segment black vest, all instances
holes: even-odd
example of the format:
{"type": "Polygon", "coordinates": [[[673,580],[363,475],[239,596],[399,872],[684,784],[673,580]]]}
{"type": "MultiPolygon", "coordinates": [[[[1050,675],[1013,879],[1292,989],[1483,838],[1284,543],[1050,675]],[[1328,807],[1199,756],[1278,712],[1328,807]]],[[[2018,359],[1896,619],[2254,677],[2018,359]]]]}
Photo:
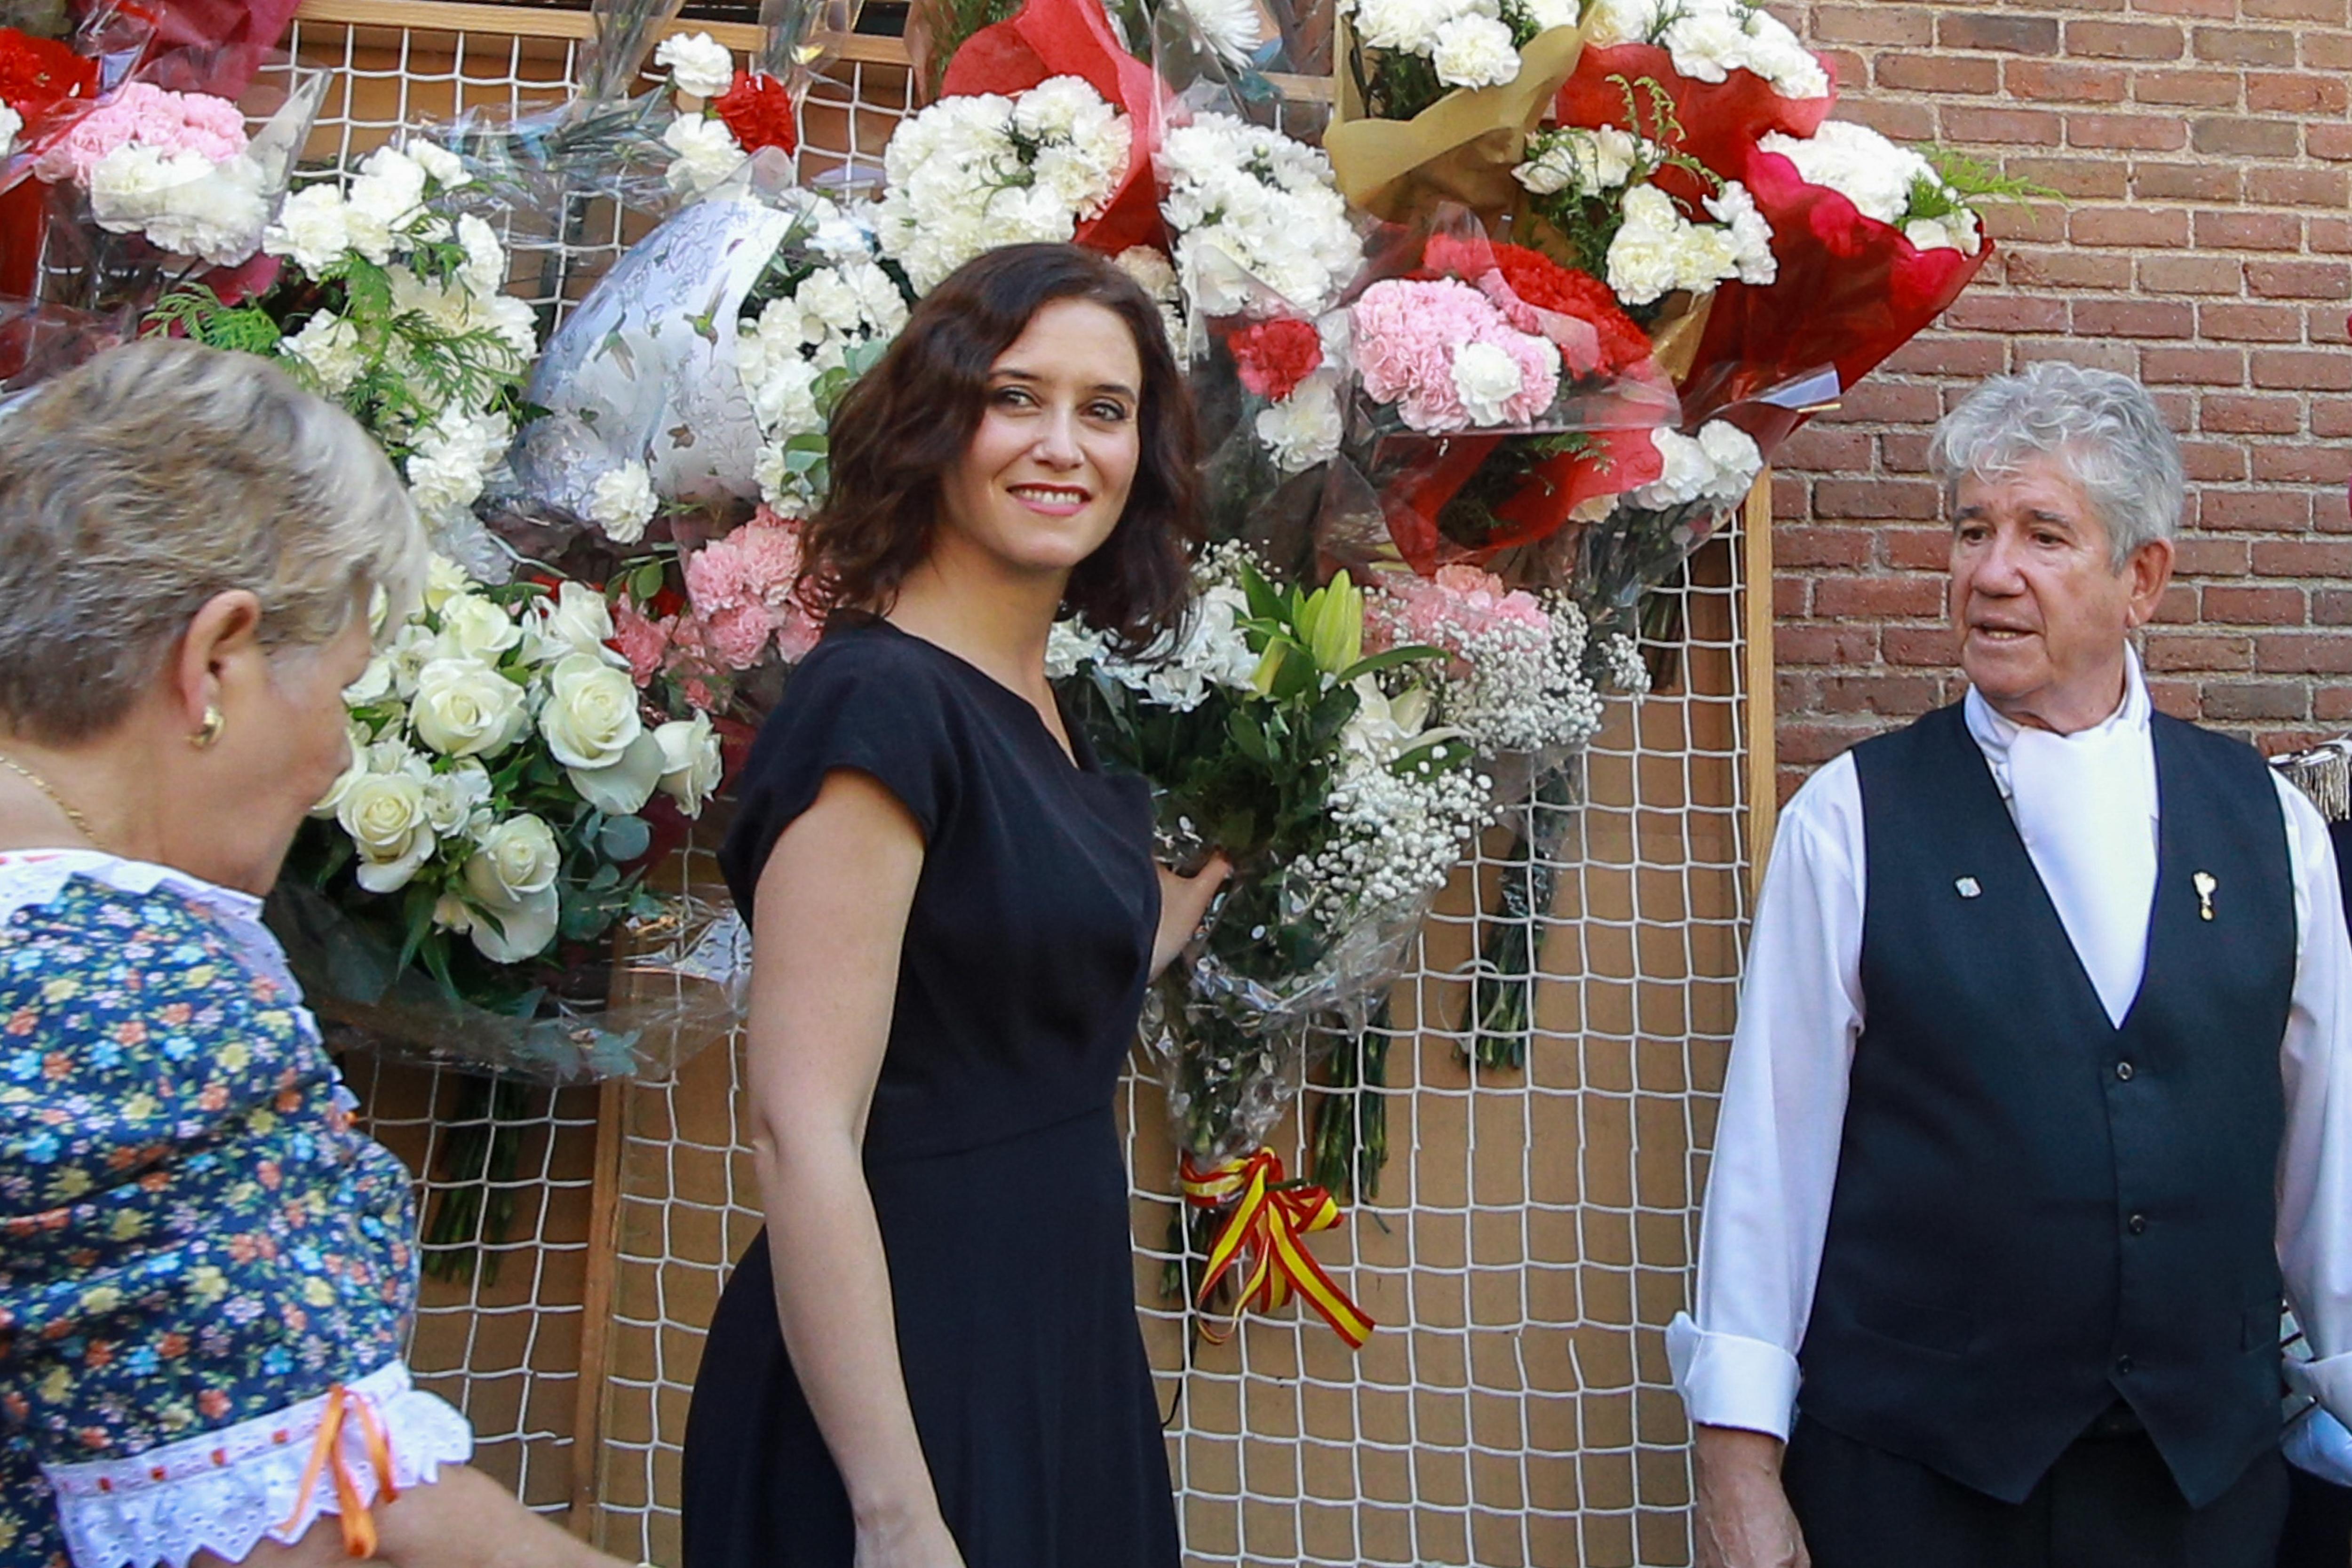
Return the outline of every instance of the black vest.
{"type": "Polygon", "coordinates": [[[1905,1456],[1997,1499],[2021,1501],[2063,1450],[2119,1394],[2137,1412],[2192,1506],[2215,1499],[2279,1436],[2281,1278],[2274,1257],[2274,1173],[2284,1126],[2280,1057],[2296,967],[2294,890],[2282,812],[2263,762],[2246,746],[2159,715],[2152,722],[2160,813],[2158,872],[2142,986],[2120,1029],[2111,1024],[2024,847],[1958,706],[1855,748],[1867,854],[1861,975],[1864,1007],[1816,1299],[1801,1353],[1802,1412],[1850,1437],[1905,1456]],[[2208,920],[2197,874],[2212,878],[2208,920]]]}

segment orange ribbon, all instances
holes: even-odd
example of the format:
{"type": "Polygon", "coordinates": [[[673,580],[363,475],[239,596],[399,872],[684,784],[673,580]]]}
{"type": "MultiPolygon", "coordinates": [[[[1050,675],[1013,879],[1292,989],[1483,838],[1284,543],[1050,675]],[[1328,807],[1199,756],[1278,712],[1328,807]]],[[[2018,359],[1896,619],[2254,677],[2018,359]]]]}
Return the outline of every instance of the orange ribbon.
{"type": "Polygon", "coordinates": [[[1198,1301],[1203,1308],[1217,1283],[1238,1264],[1244,1269],[1234,1316],[1235,1322],[1255,1305],[1269,1310],[1282,1307],[1295,1289],[1351,1348],[1360,1349],[1375,1325],[1322,1268],[1304,1244],[1306,1236],[1338,1226],[1345,1213],[1324,1187],[1286,1182],[1284,1163],[1268,1148],[1203,1171],[1187,1155],[1180,1166],[1183,1195],[1193,1206],[1214,1209],[1232,1203],[1234,1206],[1212,1248],[1198,1301]]]}
{"type": "Polygon", "coordinates": [[[393,1501],[397,1496],[388,1440],[368,1401],[339,1383],[331,1386],[325,1409],[292,1514],[278,1528],[278,1534],[289,1537],[307,1511],[321,1473],[331,1469],[346,1555],[357,1560],[374,1557],[379,1533],[370,1510],[361,1498],[358,1485],[343,1455],[341,1441],[347,1418],[355,1414],[364,1436],[368,1455],[377,1478],[379,1504],[393,1501]]]}

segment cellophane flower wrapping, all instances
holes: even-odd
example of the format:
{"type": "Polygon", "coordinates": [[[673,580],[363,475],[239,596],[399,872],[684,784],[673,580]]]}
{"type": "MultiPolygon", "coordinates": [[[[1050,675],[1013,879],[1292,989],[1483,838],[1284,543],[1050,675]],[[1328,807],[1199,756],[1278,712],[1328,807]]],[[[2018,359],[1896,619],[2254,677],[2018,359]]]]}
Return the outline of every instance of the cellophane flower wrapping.
{"type": "Polygon", "coordinates": [[[807,504],[818,482],[810,468],[786,463],[790,451],[823,451],[824,417],[853,360],[867,363],[903,321],[907,291],[881,268],[870,230],[825,198],[789,184],[790,165],[762,153],[741,180],[684,207],[614,267],[558,331],[534,369],[527,400],[546,412],[525,431],[514,460],[520,494],[581,521],[597,515],[596,486],[633,467],[663,501],[697,505],[807,504]]]}
{"type": "Polygon", "coordinates": [[[216,293],[241,293],[266,283],[269,265],[258,259],[262,237],[283,198],[328,83],[329,75],[279,59],[253,69],[206,70],[202,53],[183,50],[141,70],[95,99],[59,105],[37,135],[19,138],[5,176],[47,191],[48,214],[36,285],[45,300],[82,309],[146,308],[174,280],[200,271],[216,293]],[[238,99],[165,83],[226,77],[243,79],[238,99]]]}
{"type": "Polygon", "coordinates": [[[725,764],[711,716],[683,705],[662,721],[632,676],[604,595],[578,582],[482,587],[446,558],[436,558],[423,600],[346,692],[352,759],[299,836],[273,901],[302,977],[321,1012],[436,1057],[560,1080],[668,1068],[701,1027],[722,1027],[740,994],[741,966],[724,926],[692,897],[656,895],[646,875],[719,785],[725,764]],[[675,983],[667,988],[615,980],[614,931],[675,983]]]}

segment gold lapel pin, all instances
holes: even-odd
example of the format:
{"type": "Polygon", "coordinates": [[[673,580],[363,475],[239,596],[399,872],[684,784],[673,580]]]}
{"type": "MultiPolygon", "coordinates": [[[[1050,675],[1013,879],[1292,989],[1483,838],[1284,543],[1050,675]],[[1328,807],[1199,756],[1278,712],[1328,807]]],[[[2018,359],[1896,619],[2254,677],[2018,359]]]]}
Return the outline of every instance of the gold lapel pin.
{"type": "Polygon", "coordinates": [[[2218,886],[2217,879],[2208,871],[2199,870],[2192,875],[2192,885],[2199,898],[2200,919],[2210,922],[2214,918],[2212,896],[2218,886]]]}

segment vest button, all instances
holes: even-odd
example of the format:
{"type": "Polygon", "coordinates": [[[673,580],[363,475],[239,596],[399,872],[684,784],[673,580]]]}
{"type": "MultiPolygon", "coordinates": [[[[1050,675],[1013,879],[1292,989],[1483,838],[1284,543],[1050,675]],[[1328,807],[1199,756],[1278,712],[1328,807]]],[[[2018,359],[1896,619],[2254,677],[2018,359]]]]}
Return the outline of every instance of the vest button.
{"type": "Polygon", "coordinates": [[[2147,1227],[2147,1220],[2144,1214],[2135,1213],[2129,1216],[2126,1223],[2129,1233],[2136,1236],[2144,1234],[2147,1227]]]}
{"type": "Polygon", "coordinates": [[[2134,1371],[2134,1363],[2132,1358],[2127,1355],[2120,1355],[2116,1359],[2115,1371],[2119,1375],[2128,1375],[2134,1371]]]}
{"type": "Polygon", "coordinates": [[[2116,1062],[2115,1069],[2116,1078],[2122,1081],[2129,1081],[2134,1078],[2136,1071],[2134,1065],[2128,1060],[2116,1062]]]}

